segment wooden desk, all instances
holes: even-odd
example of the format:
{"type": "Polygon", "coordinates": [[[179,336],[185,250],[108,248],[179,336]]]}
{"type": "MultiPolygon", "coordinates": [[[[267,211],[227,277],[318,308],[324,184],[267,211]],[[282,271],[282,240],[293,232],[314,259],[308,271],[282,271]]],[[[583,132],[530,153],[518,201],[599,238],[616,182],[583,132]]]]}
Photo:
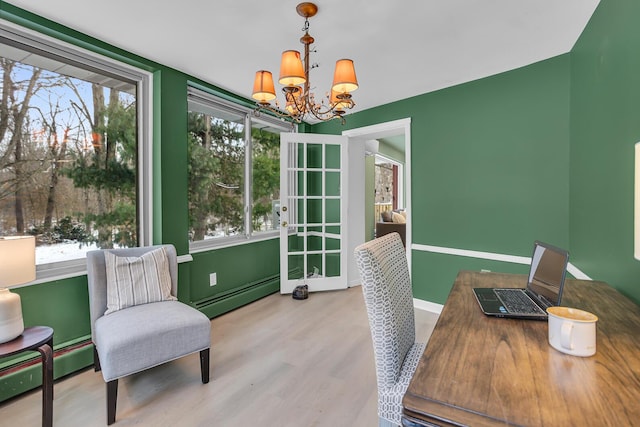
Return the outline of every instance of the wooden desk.
{"type": "Polygon", "coordinates": [[[493,318],[482,314],[472,292],[472,287],[525,287],[527,276],[463,271],[458,276],[403,400],[403,425],[459,425],[482,426],[505,425],[539,426],[627,426],[640,424],[640,308],[606,283],[567,279],[561,304],[591,311],[599,317],[597,325],[597,352],[593,357],[583,358],[559,353],[548,344],[548,325],[543,321],[493,318]]]}
{"type": "Polygon", "coordinates": [[[0,357],[11,356],[26,351],[36,351],[40,352],[42,361],[42,427],[51,427],[53,424],[53,334],[54,332],[52,328],[44,326],[27,327],[21,335],[11,341],[0,344],[0,357]]]}

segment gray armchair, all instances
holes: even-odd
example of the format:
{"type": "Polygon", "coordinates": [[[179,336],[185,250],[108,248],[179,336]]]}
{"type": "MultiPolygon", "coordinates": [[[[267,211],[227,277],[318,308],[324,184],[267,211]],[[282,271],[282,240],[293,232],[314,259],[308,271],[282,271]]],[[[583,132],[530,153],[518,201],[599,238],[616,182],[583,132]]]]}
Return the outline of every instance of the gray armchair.
{"type": "MultiPolygon", "coordinates": [[[[87,267],[92,339],[94,346],[95,371],[101,371],[107,386],[107,424],[115,423],[118,379],[153,367],[189,354],[200,352],[201,378],[204,384],[209,383],[210,321],[206,316],[194,308],[174,299],[141,304],[123,308],[105,315],[107,308],[107,275],[105,257],[105,250],[87,252],[87,267]]],[[[177,257],[175,249],[171,244],[147,247],[107,250],[118,257],[139,257],[161,247],[165,248],[171,284],[171,296],[177,296],[177,257]]]]}
{"type": "Polygon", "coordinates": [[[405,250],[399,233],[391,233],[365,243],[355,248],[355,256],[361,279],[364,298],[373,341],[378,391],[378,411],[380,427],[399,426],[401,422],[402,399],[426,345],[415,341],[415,325],[412,290],[405,250]]]}

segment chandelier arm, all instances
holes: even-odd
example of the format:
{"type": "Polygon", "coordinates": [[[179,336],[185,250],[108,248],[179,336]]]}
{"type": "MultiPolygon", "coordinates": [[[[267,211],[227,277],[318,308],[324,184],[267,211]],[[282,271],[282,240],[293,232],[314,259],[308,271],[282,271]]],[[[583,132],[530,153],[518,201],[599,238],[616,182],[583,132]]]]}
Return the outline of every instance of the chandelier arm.
{"type": "Polygon", "coordinates": [[[299,113],[303,113],[304,109],[305,102],[304,101],[304,94],[302,94],[298,96],[297,97],[292,94],[288,94],[285,90],[285,95],[287,102],[292,103],[295,108],[295,110],[299,113]]]}
{"type": "Polygon", "coordinates": [[[309,113],[314,117],[319,120],[324,121],[328,121],[339,117],[344,124],[346,121],[343,116],[344,115],[344,111],[340,109],[335,108],[335,106],[328,106],[326,110],[323,111],[321,110],[322,106],[317,104],[316,108],[310,109],[309,113]]]}
{"type": "Polygon", "coordinates": [[[289,114],[278,109],[274,108],[269,105],[258,105],[253,111],[253,115],[256,117],[260,117],[262,113],[266,111],[279,118],[291,120],[292,128],[294,125],[294,123],[298,124],[302,122],[302,121],[299,117],[289,114]]]}

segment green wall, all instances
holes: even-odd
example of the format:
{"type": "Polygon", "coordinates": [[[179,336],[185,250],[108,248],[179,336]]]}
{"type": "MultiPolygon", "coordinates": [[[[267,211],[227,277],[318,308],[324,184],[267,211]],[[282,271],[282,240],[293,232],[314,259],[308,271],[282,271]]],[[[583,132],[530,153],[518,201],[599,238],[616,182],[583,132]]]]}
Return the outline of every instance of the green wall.
{"type": "Polygon", "coordinates": [[[636,0],[601,0],[600,4],[574,48],[571,57],[571,167],[570,172],[571,194],[570,226],[571,249],[575,264],[588,274],[614,285],[622,292],[640,303],[640,261],[633,259],[633,204],[634,144],[640,141],[640,24],[640,3],[636,0]]]}
{"type": "MultiPolygon", "coordinates": [[[[411,117],[412,243],[530,257],[534,239],[540,239],[564,248],[569,246],[569,55],[565,55],[509,72],[350,115],[345,129],[411,117]]],[[[447,256],[413,249],[412,254],[412,273],[415,297],[443,304],[459,269],[483,269],[526,272],[523,267],[456,256],[447,256]]],[[[314,132],[338,133],[343,130],[339,124],[324,123],[315,126],[314,132]]]]}
{"type": "MultiPolygon", "coordinates": [[[[633,171],[634,144],[640,140],[640,13],[640,3],[635,0],[601,0],[598,8],[570,53],[516,70],[349,115],[344,129],[334,123],[323,123],[313,127],[313,132],[330,133],[408,117],[412,118],[412,163],[413,243],[490,252],[529,257],[532,240],[539,239],[570,249],[570,262],[593,279],[605,281],[640,304],[640,261],[633,259],[633,171]]],[[[526,272],[526,266],[415,250],[412,254],[414,293],[417,298],[444,303],[458,269],[475,269],[526,272]]]]}
{"type": "MultiPolygon", "coordinates": [[[[246,101],[180,72],[137,56],[0,1],[0,18],[4,19],[135,66],[153,73],[153,180],[153,219],[154,243],[170,243],[175,245],[180,256],[188,253],[187,164],[187,83],[192,82],[200,88],[247,105],[246,101]]],[[[210,317],[216,316],[271,293],[279,289],[279,261],[278,238],[192,254],[193,260],[179,264],[179,279],[178,296],[180,300],[192,304],[210,317]],[[212,271],[218,273],[218,286],[209,287],[209,275],[212,271]]],[[[48,325],[54,328],[54,350],[71,350],[62,356],[56,356],[54,372],[56,379],[92,364],[92,347],[86,344],[90,338],[87,283],[86,275],[38,284],[16,289],[21,296],[25,326],[48,325]]],[[[0,364],[0,402],[41,384],[40,364],[18,371],[11,369],[19,362],[27,360],[31,355],[2,360],[0,364]]]]}

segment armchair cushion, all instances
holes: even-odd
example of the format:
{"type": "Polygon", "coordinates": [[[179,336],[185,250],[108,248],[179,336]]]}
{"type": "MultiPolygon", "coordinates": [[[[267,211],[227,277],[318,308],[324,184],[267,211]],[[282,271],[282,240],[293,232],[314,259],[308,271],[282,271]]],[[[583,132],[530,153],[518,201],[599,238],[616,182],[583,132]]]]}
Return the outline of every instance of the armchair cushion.
{"type": "Polygon", "coordinates": [[[98,350],[103,377],[107,381],[123,377],[155,366],[191,353],[197,352],[210,347],[210,322],[207,316],[189,306],[178,301],[165,301],[134,306],[99,318],[95,324],[95,344],[98,350]]]}
{"type": "Polygon", "coordinates": [[[164,246],[150,251],[138,257],[126,256],[118,256],[108,251],[104,252],[105,258],[107,289],[107,308],[105,315],[111,314],[119,310],[137,305],[177,299],[171,295],[172,285],[167,256],[164,246]]]}

